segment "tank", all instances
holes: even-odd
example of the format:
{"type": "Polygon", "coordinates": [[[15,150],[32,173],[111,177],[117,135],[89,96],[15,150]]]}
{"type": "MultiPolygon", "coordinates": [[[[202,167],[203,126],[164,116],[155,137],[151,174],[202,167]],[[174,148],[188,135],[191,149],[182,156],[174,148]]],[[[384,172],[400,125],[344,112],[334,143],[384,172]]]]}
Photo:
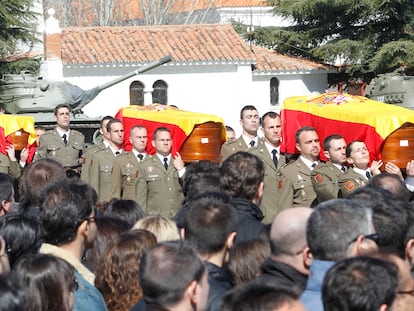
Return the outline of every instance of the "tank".
{"type": "Polygon", "coordinates": [[[160,59],[108,82],[88,90],[84,90],[77,86],[64,81],[46,81],[28,72],[22,72],[19,74],[4,74],[0,82],[0,106],[4,111],[4,113],[22,115],[29,115],[34,117],[36,125],[40,125],[48,129],[55,127],[54,112],[54,108],[60,104],[69,104],[72,110],[71,124],[71,128],[77,129],[85,135],[85,140],[88,144],[94,142],[95,133],[99,126],[100,119],[95,118],[91,118],[83,114],[82,109],[96,97],[103,90],[134,76],[145,72],[171,61],[172,57],[168,55],[160,59]]]}
{"type": "Polygon", "coordinates": [[[380,75],[372,80],[365,88],[364,96],[374,100],[386,103],[393,104],[414,110],[414,76],[408,76],[404,74],[404,68],[399,68],[393,72],[380,75]]]}

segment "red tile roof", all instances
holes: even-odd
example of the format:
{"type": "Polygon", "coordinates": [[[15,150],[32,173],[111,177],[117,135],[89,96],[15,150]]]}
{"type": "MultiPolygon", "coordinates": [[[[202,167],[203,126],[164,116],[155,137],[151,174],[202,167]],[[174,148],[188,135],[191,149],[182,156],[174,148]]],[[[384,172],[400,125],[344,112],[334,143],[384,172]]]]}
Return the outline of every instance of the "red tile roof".
{"type": "Polygon", "coordinates": [[[174,62],[190,62],[194,61],[213,62],[254,62],[254,56],[249,47],[238,35],[231,25],[164,25],[162,26],[105,27],[81,28],[65,28],[62,32],[62,63],[67,64],[126,63],[138,63],[152,61],[168,54],[172,56],[174,62]]]}

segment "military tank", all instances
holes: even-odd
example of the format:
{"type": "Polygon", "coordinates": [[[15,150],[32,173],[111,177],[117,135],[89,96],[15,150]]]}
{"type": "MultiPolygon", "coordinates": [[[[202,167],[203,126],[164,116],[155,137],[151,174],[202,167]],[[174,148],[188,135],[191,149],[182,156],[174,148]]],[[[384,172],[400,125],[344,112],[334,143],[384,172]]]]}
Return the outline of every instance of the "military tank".
{"type": "Polygon", "coordinates": [[[365,88],[364,96],[374,100],[386,103],[393,104],[414,110],[414,76],[406,76],[403,68],[399,68],[390,73],[382,74],[372,80],[365,88]]]}
{"type": "Polygon", "coordinates": [[[28,72],[22,72],[19,74],[4,74],[0,82],[0,107],[4,113],[22,115],[29,115],[34,117],[36,125],[40,125],[47,129],[51,129],[55,126],[54,109],[58,104],[67,104],[72,108],[71,127],[80,131],[85,135],[85,141],[88,143],[93,143],[96,136],[97,129],[99,129],[100,118],[92,118],[87,116],[82,112],[82,108],[92,101],[101,91],[136,75],[141,74],[173,60],[169,55],[150,63],[106,83],[88,90],[84,90],[77,86],[64,81],[46,81],[28,72]]]}

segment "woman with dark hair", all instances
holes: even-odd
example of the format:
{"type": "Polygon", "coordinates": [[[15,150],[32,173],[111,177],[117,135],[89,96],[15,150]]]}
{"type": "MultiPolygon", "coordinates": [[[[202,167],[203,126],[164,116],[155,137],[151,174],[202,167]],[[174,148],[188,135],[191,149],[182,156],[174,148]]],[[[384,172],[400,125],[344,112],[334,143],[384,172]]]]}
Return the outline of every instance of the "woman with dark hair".
{"type": "Polygon", "coordinates": [[[62,259],[51,255],[43,254],[36,254],[23,257],[16,265],[14,269],[16,274],[27,288],[27,292],[26,296],[27,302],[27,311],[72,311],[74,297],[73,293],[77,288],[74,269],[71,265],[62,259]]]}
{"type": "Polygon", "coordinates": [[[2,236],[6,244],[6,253],[8,257],[11,269],[20,257],[26,254],[32,254],[37,253],[43,241],[43,231],[41,226],[37,220],[20,214],[8,214],[0,218],[0,236],[2,236]]]}
{"type": "Polygon", "coordinates": [[[157,243],[156,237],[151,232],[144,230],[134,230],[122,234],[109,243],[101,262],[97,269],[96,274],[95,285],[101,292],[105,300],[110,311],[122,311],[129,310],[142,299],[142,291],[139,280],[139,267],[142,255],[147,248],[157,243]]]}

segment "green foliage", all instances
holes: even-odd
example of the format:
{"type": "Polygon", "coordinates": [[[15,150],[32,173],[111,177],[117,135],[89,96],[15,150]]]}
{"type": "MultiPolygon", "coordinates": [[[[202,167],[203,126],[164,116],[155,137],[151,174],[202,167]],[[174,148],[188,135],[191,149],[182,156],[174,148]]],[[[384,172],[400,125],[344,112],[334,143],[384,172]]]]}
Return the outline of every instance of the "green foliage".
{"type": "Polygon", "coordinates": [[[346,71],[356,78],[364,76],[370,72],[376,74],[394,70],[399,64],[403,63],[407,66],[413,66],[414,0],[268,0],[270,4],[274,6],[274,13],[292,20],[292,26],[280,28],[272,27],[257,29],[254,34],[255,42],[261,45],[273,48],[283,53],[308,57],[328,63],[332,63],[338,59],[342,60],[346,71]]]}

